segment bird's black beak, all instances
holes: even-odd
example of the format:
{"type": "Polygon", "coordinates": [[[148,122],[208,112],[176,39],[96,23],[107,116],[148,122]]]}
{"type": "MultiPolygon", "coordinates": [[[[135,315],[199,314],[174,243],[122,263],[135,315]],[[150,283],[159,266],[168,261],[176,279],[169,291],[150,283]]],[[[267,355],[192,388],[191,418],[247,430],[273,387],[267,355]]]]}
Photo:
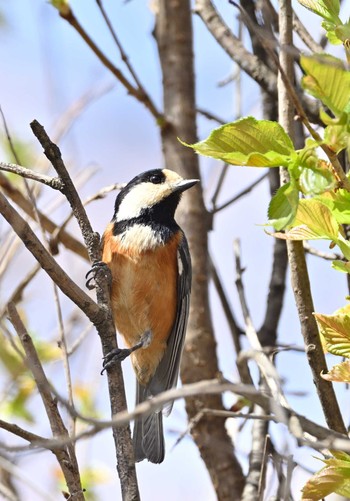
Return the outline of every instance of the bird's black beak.
{"type": "Polygon", "coordinates": [[[182,193],[192,187],[200,181],[199,179],[190,179],[188,180],[183,180],[173,185],[172,190],[174,192],[182,193]]]}

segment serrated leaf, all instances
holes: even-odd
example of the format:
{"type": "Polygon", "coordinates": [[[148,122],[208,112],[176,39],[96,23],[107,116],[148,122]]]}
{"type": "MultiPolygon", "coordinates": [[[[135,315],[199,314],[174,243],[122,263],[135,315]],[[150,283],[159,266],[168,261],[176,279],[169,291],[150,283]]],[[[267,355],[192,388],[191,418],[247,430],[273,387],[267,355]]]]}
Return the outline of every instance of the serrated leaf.
{"type": "Polygon", "coordinates": [[[329,372],[325,374],[321,374],[321,377],[326,380],[334,382],[350,382],[350,360],[346,360],[346,361],[336,365],[332,367],[332,369],[328,371],[329,372]]]}
{"type": "Polygon", "coordinates": [[[269,224],[273,226],[276,230],[280,230],[291,224],[295,217],[299,200],[299,193],[297,188],[292,183],[287,183],[279,188],[271,200],[268,211],[269,224]]]}
{"type": "Polygon", "coordinates": [[[302,79],[302,86],[311,94],[322,101],[336,116],[340,116],[349,103],[350,97],[350,73],[346,69],[343,62],[341,60],[330,55],[322,54],[323,55],[305,56],[301,56],[300,61],[302,67],[306,74],[302,79]]]}
{"type": "Polygon", "coordinates": [[[222,160],[233,165],[261,167],[270,167],[287,166],[296,160],[297,156],[291,140],[284,130],[278,123],[265,120],[257,120],[251,116],[225,125],[213,130],[207,139],[191,145],[181,141],[183,144],[194,149],[197,153],[214,158],[222,160]]]}
{"type": "Polygon", "coordinates": [[[315,314],[315,316],[320,332],[324,339],[327,351],[333,354],[350,358],[350,315],[346,314],[331,315],[315,314]]]}
{"type": "Polygon", "coordinates": [[[316,14],[322,17],[328,21],[334,23],[340,23],[339,17],[339,13],[340,7],[339,0],[298,0],[301,5],[302,5],[316,14]]]}

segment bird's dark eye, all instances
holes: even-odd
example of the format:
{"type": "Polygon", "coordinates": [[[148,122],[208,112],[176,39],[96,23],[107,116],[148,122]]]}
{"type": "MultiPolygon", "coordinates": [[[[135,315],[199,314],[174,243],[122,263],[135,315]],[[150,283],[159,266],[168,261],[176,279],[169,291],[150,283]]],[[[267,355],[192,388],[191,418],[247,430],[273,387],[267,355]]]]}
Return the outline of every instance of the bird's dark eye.
{"type": "Polygon", "coordinates": [[[162,183],[163,179],[163,176],[160,174],[154,174],[150,176],[150,182],[152,182],[154,184],[158,184],[162,183]]]}

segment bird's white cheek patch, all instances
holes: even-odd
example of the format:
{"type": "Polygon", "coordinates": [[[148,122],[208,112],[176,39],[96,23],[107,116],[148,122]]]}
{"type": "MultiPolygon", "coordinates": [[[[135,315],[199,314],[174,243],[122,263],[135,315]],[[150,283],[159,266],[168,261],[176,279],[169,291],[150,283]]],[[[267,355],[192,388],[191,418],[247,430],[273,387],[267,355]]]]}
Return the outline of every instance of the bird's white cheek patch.
{"type": "Polygon", "coordinates": [[[166,184],[157,185],[150,183],[142,183],[132,188],[132,190],[125,196],[120,205],[116,217],[116,222],[138,217],[143,209],[151,208],[156,204],[160,202],[170,195],[171,191],[170,187],[166,184]]]}
{"type": "Polygon", "coordinates": [[[120,235],[118,237],[120,241],[120,248],[127,250],[131,248],[134,249],[138,249],[139,252],[144,252],[149,250],[153,250],[159,246],[164,244],[163,243],[161,236],[154,231],[150,226],[139,224],[135,224],[126,231],[120,235]]]}

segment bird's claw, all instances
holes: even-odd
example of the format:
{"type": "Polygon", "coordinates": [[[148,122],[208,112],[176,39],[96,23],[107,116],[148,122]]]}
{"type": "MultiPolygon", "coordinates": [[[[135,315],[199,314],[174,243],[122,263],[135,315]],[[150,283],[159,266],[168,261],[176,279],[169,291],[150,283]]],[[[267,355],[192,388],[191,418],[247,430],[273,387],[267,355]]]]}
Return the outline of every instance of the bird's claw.
{"type": "Polygon", "coordinates": [[[104,273],[107,278],[109,282],[109,286],[111,283],[111,274],[107,264],[102,261],[95,261],[92,265],[91,269],[87,272],[85,276],[86,280],[86,286],[89,290],[93,290],[96,286],[96,275],[101,272],[104,273]]]}
{"type": "Polygon", "coordinates": [[[104,357],[103,358],[103,368],[101,372],[101,376],[103,374],[105,370],[112,366],[113,364],[117,362],[121,362],[127,358],[130,354],[133,351],[129,349],[124,349],[116,348],[112,350],[104,357]]]}

